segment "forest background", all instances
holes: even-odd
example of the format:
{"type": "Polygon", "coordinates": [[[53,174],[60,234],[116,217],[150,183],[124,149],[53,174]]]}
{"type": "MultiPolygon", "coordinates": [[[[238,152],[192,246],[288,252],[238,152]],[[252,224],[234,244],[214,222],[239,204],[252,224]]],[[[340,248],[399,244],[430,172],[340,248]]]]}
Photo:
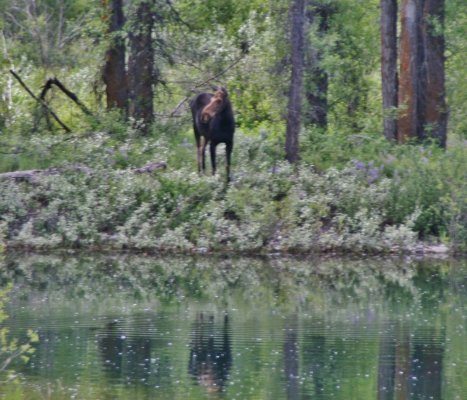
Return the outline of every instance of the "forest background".
{"type": "Polygon", "coordinates": [[[248,0],[203,1],[171,0],[134,1],[0,0],[1,20],[0,131],[0,236],[3,246],[40,249],[79,248],[190,252],[220,251],[225,252],[410,252],[427,250],[426,244],[445,244],[455,252],[467,250],[467,124],[465,116],[467,101],[467,4],[461,0],[366,0],[248,0]],[[220,156],[219,176],[198,176],[189,99],[201,91],[212,91],[213,84],[227,87],[235,111],[236,123],[232,182],[226,185],[220,156]],[[438,121],[424,120],[419,109],[428,109],[433,98],[438,121]],[[419,65],[404,66],[405,57],[420,53],[422,46],[425,51],[419,65]],[[404,118],[414,121],[414,129],[403,132],[404,118]],[[433,96],[430,76],[436,76],[439,91],[433,96]],[[436,75],[430,75],[431,61],[441,63],[436,75]],[[418,19],[410,26],[410,6],[418,19]],[[384,55],[389,42],[392,59],[384,55]],[[413,88],[415,97],[404,97],[413,88]]]}

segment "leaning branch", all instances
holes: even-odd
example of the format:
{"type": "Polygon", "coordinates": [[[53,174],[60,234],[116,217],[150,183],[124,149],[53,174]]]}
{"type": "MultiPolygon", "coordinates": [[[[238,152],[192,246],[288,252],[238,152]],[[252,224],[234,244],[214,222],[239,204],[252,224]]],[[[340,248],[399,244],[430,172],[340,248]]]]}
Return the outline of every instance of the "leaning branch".
{"type": "Polygon", "coordinates": [[[37,101],[43,107],[45,111],[49,113],[66,132],[70,134],[71,130],[68,126],[63,123],[55,113],[47,104],[43,99],[41,99],[34,95],[34,94],[28,87],[14,71],[10,69],[10,72],[31,97],[37,101]]]}
{"type": "Polygon", "coordinates": [[[206,85],[210,82],[225,74],[227,71],[231,69],[241,61],[244,57],[244,55],[242,55],[235,60],[229,65],[221,71],[215,75],[207,79],[194,87],[195,88],[201,87],[206,85]]]}
{"type": "Polygon", "coordinates": [[[83,112],[88,115],[93,116],[92,112],[82,103],[80,101],[76,95],[65,87],[57,78],[47,79],[46,84],[45,84],[41,93],[40,98],[45,102],[45,97],[48,90],[54,85],[56,86],[66,95],[74,102],[78,105],[83,112]]]}
{"type": "Polygon", "coordinates": [[[171,0],[166,0],[166,2],[172,12],[175,17],[176,21],[181,23],[187,27],[191,30],[193,30],[193,27],[182,18],[179,13],[174,6],[171,0]]]}

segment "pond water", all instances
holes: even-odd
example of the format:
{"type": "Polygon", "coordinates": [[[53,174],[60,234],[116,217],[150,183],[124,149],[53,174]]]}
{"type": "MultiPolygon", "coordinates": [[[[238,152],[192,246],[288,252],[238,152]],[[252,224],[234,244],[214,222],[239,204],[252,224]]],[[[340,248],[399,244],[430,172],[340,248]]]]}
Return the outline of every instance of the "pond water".
{"type": "Polygon", "coordinates": [[[9,337],[23,343],[28,342],[27,329],[37,332],[39,340],[32,344],[35,352],[26,360],[17,359],[4,365],[6,347],[0,353],[3,368],[0,386],[0,399],[346,399],[465,399],[467,391],[467,261],[364,260],[227,259],[223,258],[155,258],[139,256],[98,257],[24,256],[16,256],[0,261],[0,284],[12,287],[2,301],[8,318],[0,326],[9,329],[9,337]]]}

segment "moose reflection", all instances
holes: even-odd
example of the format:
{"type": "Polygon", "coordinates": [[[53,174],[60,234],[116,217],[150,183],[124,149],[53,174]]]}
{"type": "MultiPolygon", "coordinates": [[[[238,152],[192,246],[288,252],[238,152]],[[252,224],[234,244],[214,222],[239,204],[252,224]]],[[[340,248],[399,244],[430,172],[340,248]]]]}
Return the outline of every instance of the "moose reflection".
{"type": "Polygon", "coordinates": [[[222,319],[222,324],[216,323],[214,315],[207,315],[199,312],[193,325],[190,355],[188,369],[190,374],[196,379],[197,383],[205,387],[210,392],[218,392],[222,391],[226,384],[232,364],[231,343],[230,337],[229,318],[226,313],[222,319]]]}
{"type": "Polygon", "coordinates": [[[381,335],[378,368],[378,400],[391,400],[395,397],[406,399],[442,399],[442,393],[444,346],[445,335],[444,330],[437,331],[432,327],[423,332],[423,337],[419,336],[420,332],[408,333],[400,323],[395,322],[385,327],[385,332],[381,335]]]}

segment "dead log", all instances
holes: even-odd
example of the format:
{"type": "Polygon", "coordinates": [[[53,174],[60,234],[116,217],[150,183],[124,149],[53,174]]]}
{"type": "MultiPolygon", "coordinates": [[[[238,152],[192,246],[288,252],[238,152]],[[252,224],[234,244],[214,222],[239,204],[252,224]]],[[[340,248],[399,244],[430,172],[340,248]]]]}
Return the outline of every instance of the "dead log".
{"type": "Polygon", "coordinates": [[[140,168],[137,168],[133,170],[136,173],[151,173],[157,170],[164,170],[167,168],[167,164],[164,162],[151,162],[153,163],[149,163],[144,166],[140,168]]]}
{"type": "Polygon", "coordinates": [[[47,172],[49,171],[43,170],[25,170],[21,171],[16,171],[4,173],[0,174],[0,180],[5,180],[9,179],[17,181],[29,181],[27,182],[34,180],[39,174],[46,175],[51,174],[47,172]]]}
{"type": "MultiPolygon", "coordinates": [[[[94,175],[96,172],[90,168],[84,165],[80,165],[71,165],[63,167],[52,167],[45,169],[39,169],[16,171],[0,173],[0,180],[12,180],[20,182],[22,181],[34,183],[39,178],[46,176],[59,175],[68,172],[80,172],[89,175],[94,175]]],[[[159,170],[165,170],[168,165],[164,162],[151,162],[142,167],[130,169],[129,171],[140,174],[145,173],[152,173],[159,170]]],[[[122,173],[125,173],[129,170],[122,170],[122,173]]]]}
{"type": "Polygon", "coordinates": [[[93,171],[89,168],[85,166],[81,165],[72,165],[64,167],[52,167],[45,169],[39,169],[16,171],[8,172],[4,173],[0,173],[0,180],[5,180],[9,179],[17,181],[21,181],[34,182],[37,178],[45,176],[58,175],[67,171],[80,172],[84,173],[88,175],[92,175],[93,171]]]}

